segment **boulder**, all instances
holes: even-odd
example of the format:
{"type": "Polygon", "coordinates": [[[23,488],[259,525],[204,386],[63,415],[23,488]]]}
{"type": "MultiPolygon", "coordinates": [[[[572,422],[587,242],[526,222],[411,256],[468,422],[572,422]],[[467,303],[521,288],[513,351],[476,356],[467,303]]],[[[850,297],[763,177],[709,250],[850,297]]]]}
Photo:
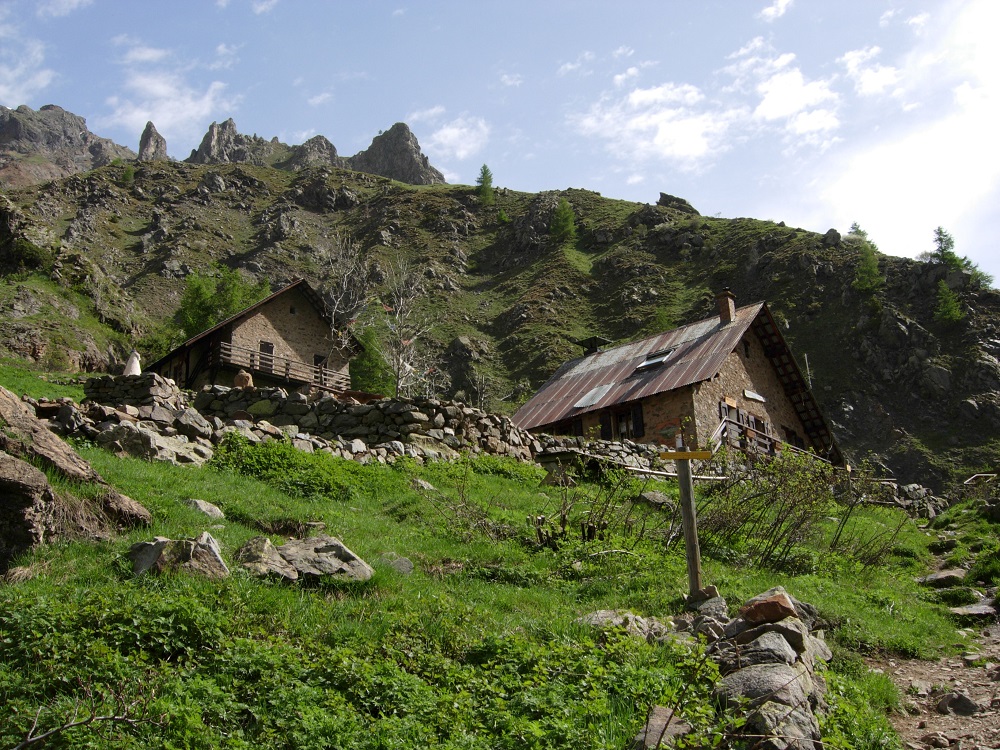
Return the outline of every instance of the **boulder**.
{"type": "Polygon", "coordinates": [[[919,583],[935,588],[946,588],[963,584],[966,574],[966,570],[959,568],[941,570],[927,576],[917,579],[919,583]]]}
{"type": "Polygon", "coordinates": [[[222,510],[212,503],[195,498],[191,498],[186,501],[187,505],[201,512],[210,518],[220,520],[224,520],[225,516],[222,510]]]}
{"type": "Polygon", "coordinates": [[[101,512],[116,525],[123,526],[149,525],[152,519],[151,514],[142,505],[111,488],[101,476],[65,442],[47,428],[20,399],[7,389],[0,386],[0,421],[6,425],[0,432],[0,449],[16,457],[30,458],[70,480],[84,484],[103,486],[105,490],[101,496],[101,512]]]}
{"type": "Polygon", "coordinates": [[[616,610],[598,610],[578,618],[576,622],[599,630],[622,629],[629,634],[653,642],[664,637],[673,632],[673,627],[655,618],[645,618],[628,611],[616,610]]]}
{"type": "Polygon", "coordinates": [[[57,499],[44,473],[26,462],[0,451],[0,571],[5,570],[13,557],[45,542],[57,532],[56,514],[57,499]]]}
{"type": "Polygon", "coordinates": [[[633,739],[629,750],[651,750],[655,748],[667,748],[674,747],[678,739],[691,731],[691,726],[675,715],[674,709],[661,706],[653,706],[650,710],[645,725],[633,739]]]}
{"type": "Polygon", "coordinates": [[[269,577],[291,582],[296,581],[299,576],[297,570],[281,556],[270,540],[262,535],[250,539],[237,551],[234,558],[244,570],[257,577],[269,577]]]}
{"type": "Polygon", "coordinates": [[[724,705],[736,704],[745,699],[750,701],[751,707],[756,707],[770,701],[789,707],[808,706],[808,696],[812,690],[811,680],[805,668],[797,669],[794,666],[782,663],[768,663],[747,666],[725,676],[714,692],[716,698],[724,705]]]}
{"type": "Polygon", "coordinates": [[[374,575],[374,570],[363,560],[347,548],[339,539],[325,535],[305,539],[291,540],[277,548],[278,553],[296,570],[299,575],[318,578],[327,577],[348,581],[367,581],[374,575]]]}
{"type": "Polygon", "coordinates": [[[218,543],[210,534],[204,532],[195,539],[172,540],[164,537],[156,537],[151,541],[135,543],[130,549],[127,556],[133,565],[133,571],[136,576],[151,570],[156,573],[184,571],[215,579],[224,578],[229,575],[229,570],[222,558],[218,543]]]}
{"type": "Polygon", "coordinates": [[[784,591],[774,593],[770,592],[751,599],[739,610],[739,615],[745,619],[748,623],[755,624],[777,622],[787,617],[793,617],[797,615],[791,599],[784,591]]]}

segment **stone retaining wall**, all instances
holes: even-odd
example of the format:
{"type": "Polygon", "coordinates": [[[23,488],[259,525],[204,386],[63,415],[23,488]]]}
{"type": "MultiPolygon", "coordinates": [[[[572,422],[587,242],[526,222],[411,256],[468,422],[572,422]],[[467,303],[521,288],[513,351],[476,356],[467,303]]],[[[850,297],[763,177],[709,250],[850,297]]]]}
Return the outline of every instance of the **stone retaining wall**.
{"type": "Polygon", "coordinates": [[[215,385],[204,389],[195,396],[193,407],[206,417],[225,420],[240,419],[251,421],[263,420],[278,428],[294,426],[302,432],[327,440],[360,440],[369,445],[379,445],[395,441],[404,443],[437,444],[445,455],[455,451],[482,452],[530,460],[541,448],[534,436],[516,427],[509,417],[489,414],[460,403],[426,399],[384,399],[367,405],[342,401],[325,394],[314,400],[298,392],[289,393],[280,388],[231,388],[215,385]]]}
{"type": "Polygon", "coordinates": [[[171,381],[153,372],[147,372],[137,375],[105,376],[88,379],[84,385],[85,401],[91,401],[99,404],[114,406],[125,405],[139,407],[148,407],[157,406],[168,409],[184,409],[187,405],[186,395],[171,381]]]}

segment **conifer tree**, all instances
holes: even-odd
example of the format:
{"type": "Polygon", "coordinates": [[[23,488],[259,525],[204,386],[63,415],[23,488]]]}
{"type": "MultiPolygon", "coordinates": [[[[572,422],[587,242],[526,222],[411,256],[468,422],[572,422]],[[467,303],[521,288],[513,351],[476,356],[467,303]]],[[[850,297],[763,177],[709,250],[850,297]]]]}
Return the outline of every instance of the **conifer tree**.
{"type": "Polygon", "coordinates": [[[964,317],[964,313],[961,308],[959,299],[956,293],[950,289],[945,280],[940,280],[938,284],[937,299],[937,303],[934,312],[934,316],[935,320],[947,324],[953,324],[961,321],[964,317]]]}
{"type": "Polygon", "coordinates": [[[572,241],[576,238],[575,216],[572,207],[565,198],[561,198],[553,214],[550,226],[550,235],[554,241],[560,244],[572,241]]]}
{"type": "Polygon", "coordinates": [[[491,171],[488,166],[484,163],[481,168],[480,173],[476,181],[478,195],[481,203],[486,206],[494,204],[495,200],[493,185],[493,176],[491,171]]]}

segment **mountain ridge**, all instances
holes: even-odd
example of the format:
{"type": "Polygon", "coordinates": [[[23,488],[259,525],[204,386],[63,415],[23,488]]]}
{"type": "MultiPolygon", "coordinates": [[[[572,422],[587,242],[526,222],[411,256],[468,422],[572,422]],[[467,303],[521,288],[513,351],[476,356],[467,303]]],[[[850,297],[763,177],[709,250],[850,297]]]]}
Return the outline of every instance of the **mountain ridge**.
{"type": "MultiPolygon", "coordinates": [[[[22,104],[14,110],[0,106],[0,187],[22,187],[87,171],[119,161],[137,160],[144,161],[169,160],[166,141],[157,131],[153,122],[149,121],[139,139],[139,153],[93,133],[87,128],[85,119],[54,105],[45,105],[36,111],[22,104]]],[[[275,138],[269,139],[239,133],[234,120],[230,118],[221,123],[212,122],[200,144],[184,161],[199,164],[242,163],[296,171],[311,166],[331,166],[369,173],[413,184],[443,184],[446,180],[422,152],[416,137],[405,123],[399,122],[375,137],[368,148],[350,157],[339,156],[336,147],[323,135],[314,136],[301,145],[286,145],[275,138]]]]}

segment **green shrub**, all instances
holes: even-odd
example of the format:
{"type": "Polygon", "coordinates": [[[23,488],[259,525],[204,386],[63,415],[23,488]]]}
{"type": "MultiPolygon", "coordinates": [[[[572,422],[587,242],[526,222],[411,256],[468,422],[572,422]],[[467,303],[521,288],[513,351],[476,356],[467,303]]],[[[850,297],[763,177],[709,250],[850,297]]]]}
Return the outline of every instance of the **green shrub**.
{"type": "Polygon", "coordinates": [[[980,552],[968,573],[968,577],[973,581],[982,581],[989,585],[995,585],[1000,584],[1000,549],[993,547],[980,552]]]}

